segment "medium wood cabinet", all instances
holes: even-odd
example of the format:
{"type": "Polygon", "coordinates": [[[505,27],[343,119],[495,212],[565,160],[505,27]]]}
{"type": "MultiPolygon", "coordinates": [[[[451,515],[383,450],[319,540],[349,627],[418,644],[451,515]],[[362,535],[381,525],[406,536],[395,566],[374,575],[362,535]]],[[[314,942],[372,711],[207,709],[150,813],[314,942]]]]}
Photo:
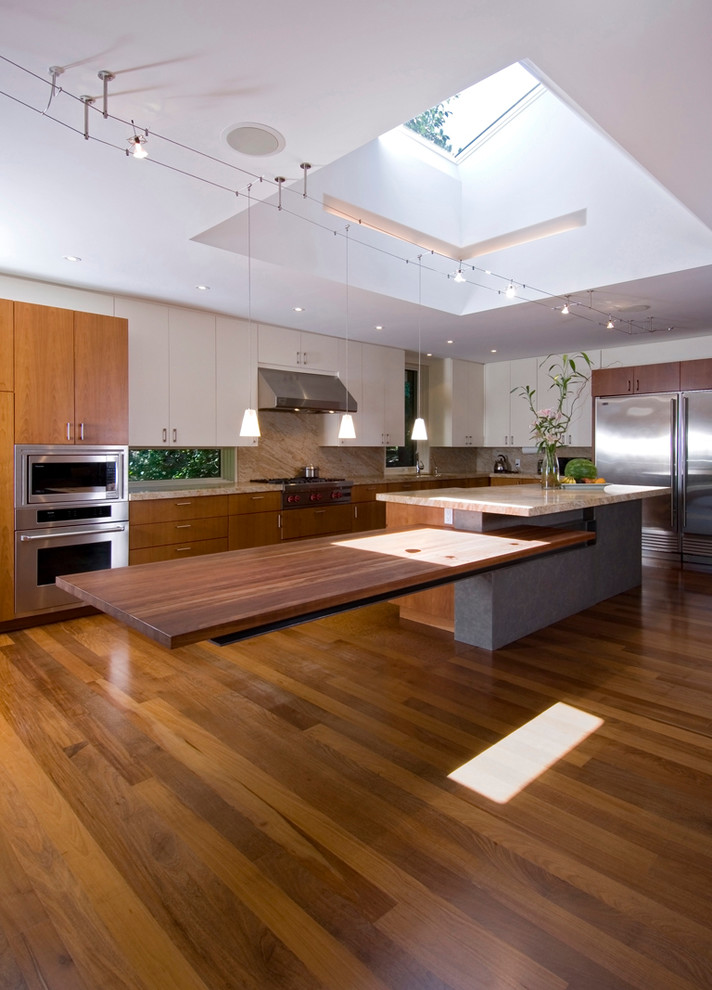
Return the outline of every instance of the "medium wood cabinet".
{"type": "Polygon", "coordinates": [[[351,532],[353,513],[351,505],[347,504],[318,507],[300,508],[286,511],[282,513],[282,540],[297,539],[351,532]]]}
{"type": "Polygon", "coordinates": [[[681,383],[681,362],[669,362],[658,364],[624,367],[616,367],[596,369],[592,372],[591,389],[593,396],[659,393],[660,392],[679,391],[681,383]]]}
{"type": "Polygon", "coordinates": [[[684,391],[693,390],[712,389],[712,358],[708,359],[700,359],[681,362],[680,369],[680,389],[684,391]]]}
{"type": "Polygon", "coordinates": [[[3,390],[0,393],[0,622],[14,618],[14,477],[13,457],[14,445],[13,396],[11,392],[3,390]]]}
{"type": "Polygon", "coordinates": [[[243,493],[230,495],[228,500],[229,510],[229,549],[234,550],[251,548],[279,543],[282,539],[281,524],[281,493],[274,491],[270,492],[243,493]]]}
{"type": "Polygon", "coordinates": [[[117,318],[16,302],[14,308],[15,439],[17,443],[96,444],[124,444],[128,442],[128,333],[126,320],[117,318]]]}
{"type": "Polygon", "coordinates": [[[224,495],[182,497],[136,501],[130,502],[129,551],[129,565],[168,560],[226,551],[228,547],[228,497],[224,495]]]}
{"type": "Polygon", "coordinates": [[[13,343],[14,329],[14,303],[10,300],[0,299],[0,391],[12,392],[14,387],[14,366],[13,355],[14,347],[13,343]]]}

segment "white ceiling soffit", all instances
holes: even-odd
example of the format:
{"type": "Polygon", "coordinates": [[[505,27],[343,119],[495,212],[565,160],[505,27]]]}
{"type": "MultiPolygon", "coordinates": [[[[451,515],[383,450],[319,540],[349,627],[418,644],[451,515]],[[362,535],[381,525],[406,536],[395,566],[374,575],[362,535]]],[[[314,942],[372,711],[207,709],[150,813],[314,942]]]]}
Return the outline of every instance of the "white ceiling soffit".
{"type": "Polygon", "coordinates": [[[582,209],[492,237],[484,241],[463,245],[452,244],[400,223],[388,217],[377,214],[324,193],[323,205],[326,212],[412,244],[429,252],[434,252],[455,262],[469,260],[585,226],[586,222],[586,210],[582,209]]]}

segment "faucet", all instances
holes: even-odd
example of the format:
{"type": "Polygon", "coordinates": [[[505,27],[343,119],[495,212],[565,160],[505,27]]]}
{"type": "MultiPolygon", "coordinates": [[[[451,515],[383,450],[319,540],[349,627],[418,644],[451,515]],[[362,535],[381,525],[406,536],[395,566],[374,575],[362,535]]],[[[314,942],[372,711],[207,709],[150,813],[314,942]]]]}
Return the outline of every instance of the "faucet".
{"type": "Polygon", "coordinates": [[[439,477],[439,470],[437,465],[435,461],[431,459],[431,464],[432,472],[435,477],[439,477]]]}
{"type": "Polygon", "coordinates": [[[416,464],[415,466],[417,476],[424,470],[424,464],[416,454],[416,464]]]}

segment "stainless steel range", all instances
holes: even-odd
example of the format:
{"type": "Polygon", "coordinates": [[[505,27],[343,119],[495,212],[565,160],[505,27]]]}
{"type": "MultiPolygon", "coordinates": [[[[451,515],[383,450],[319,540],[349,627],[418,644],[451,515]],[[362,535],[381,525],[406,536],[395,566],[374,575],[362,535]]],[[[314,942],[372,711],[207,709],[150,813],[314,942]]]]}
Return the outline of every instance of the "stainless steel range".
{"type": "Polygon", "coordinates": [[[282,509],[292,509],[344,504],[350,503],[353,482],[345,479],[335,478],[316,478],[301,476],[290,478],[250,479],[254,483],[268,484],[282,487],[282,509]]]}

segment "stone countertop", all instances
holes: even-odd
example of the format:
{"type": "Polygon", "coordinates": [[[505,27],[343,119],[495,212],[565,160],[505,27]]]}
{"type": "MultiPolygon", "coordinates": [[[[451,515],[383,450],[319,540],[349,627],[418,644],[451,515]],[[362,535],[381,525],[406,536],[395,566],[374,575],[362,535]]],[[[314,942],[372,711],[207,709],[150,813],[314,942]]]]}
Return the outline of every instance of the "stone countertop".
{"type": "Polygon", "coordinates": [[[451,509],[523,517],[543,516],[575,509],[581,509],[668,494],[671,490],[666,487],[636,486],[611,484],[589,485],[565,485],[561,489],[545,490],[538,484],[474,488],[453,488],[377,494],[377,500],[436,508],[451,509]]]}
{"type": "MultiPolygon", "coordinates": [[[[279,491],[279,486],[256,482],[246,482],[195,488],[185,487],[144,489],[129,487],[129,501],[152,500],[232,494],[249,494],[268,491],[279,491]]],[[[419,480],[450,480],[455,481],[476,478],[487,478],[495,476],[487,473],[471,473],[426,475],[405,474],[399,477],[389,477],[375,476],[350,478],[354,485],[383,485],[402,482],[411,482],[419,480]]]]}

